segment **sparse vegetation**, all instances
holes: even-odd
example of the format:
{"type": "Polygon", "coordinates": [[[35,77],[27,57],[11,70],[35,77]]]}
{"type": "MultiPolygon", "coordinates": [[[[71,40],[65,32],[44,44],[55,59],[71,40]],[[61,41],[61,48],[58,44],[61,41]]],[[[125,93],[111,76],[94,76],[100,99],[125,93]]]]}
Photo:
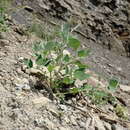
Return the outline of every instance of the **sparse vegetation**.
{"type": "Polygon", "coordinates": [[[41,27],[41,25],[33,26],[31,32],[35,32],[37,35],[41,32],[40,36],[43,40],[34,44],[33,49],[35,59],[34,61],[30,59],[25,59],[25,62],[29,69],[33,67],[39,70],[42,75],[42,80],[45,80],[45,83],[47,87],[51,88],[51,92],[54,93],[63,99],[66,95],[70,94],[73,95],[83,92],[92,100],[92,103],[101,105],[106,104],[109,102],[114,103],[117,99],[111,95],[113,94],[108,93],[108,89],[109,90],[113,92],[117,89],[118,85],[118,81],[114,79],[110,79],[108,87],[106,87],[107,91],[100,90],[98,87],[94,87],[87,84],[77,87],[76,85],[76,81],[78,80],[83,81],[81,80],[86,80],[87,77],[88,79],[90,75],[85,72],[85,71],[88,67],[88,65],[84,64],[81,60],[87,57],[91,51],[87,49],[82,49],[80,46],[80,41],[76,38],[71,35],[69,25],[65,24],[67,25],[62,26],[62,28],[59,32],[54,34],[52,40],[50,36],[51,35],[46,35],[45,33],[41,33],[43,31],[41,27]],[[46,39],[45,36],[48,36],[46,39]]]}
{"type": "Polygon", "coordinates": [[[128,118],[128,112],[127,108],[119,104],[117,104],[114,110],[115,110],[115,113],[121,118],[127,120],[128,118]]]}
{"type": "Polygon", "coordinates": [[[0,94],[1,103],[0,108],[1,113],[0,128],[3,129],[39,129],[82,129],[125,129],[129,128],[130,123],[129,112],[129,101],[130,97],[129,92],[129,83],[128,66],[129,62],[124,56],[116,55],[113,51],[118,45],[121,50],[121,41],[123,45],[128,42],[120,39],[120,35],[127,38],[129,34],[127,30],[128,13],[123,7],[127,7],[122,2],[122,10],[120,10],[119,3],[99,2],[103,4],[97,5],[90,1],[86,2],[87,7],[83,6],[84,2],[74,0],[73,2],[55,1],[35,1],[25,0],[21,1],[11,0],[0,0],[0,85],[1,89],[0,94]],[[69,24],[64,25],[59,28],[63,21],[58,19],[63,17],[69,24]],[[84,47],[90,47],[93,51],[92,56],[86,60],[85,58],[90,54],[90,50],[84,47]],[[112,44],[112,50],[107,52],[105,46],[112,44]],[[121,80],[112,77],[110,80],[104,79],[110,76],[116,76],[121,80]],[[72,34],[77,34],[83,43],[80,43],[79,39],[72,34]],[[94,66],[93,70],[88,66],[87,62],[94,66]],[[115,6],[117,8],[113,16],[112,12],[115,6]],[[120,14],[124,18],[124,24],[120,18],[120,14]],[[103,43],[103,48],[99,45],[94,43],[103,43]],[[34,42],[33,48],[31,47],[32,43],[35,39],[39,39],[34,42]],[[10,6],[10,2],[15,2],[15,3],[10,6]],[[100,10],[98,10],[97,6],[101,6],[100,10]],[[22,65],[23,59],[26,65],[22,65]],[[110,14],[111,17],[104,18],[110,14]],[[104,13],[100,11],[106,9],[104,13]],[[32,57],[30,58],[22,58],[24,57],[32,57]],[[100,74],[101,78],[96,72],[100,74]],[[113,7],[110,5],[115,4],[113,7]],[[32,55],[29,54],[33,51],[32,55]],[[8,16],[11,14],[12,17],[8,16]]]}
{"type": "Polygon", "coordinates": [[[46,80],[49,86],[48,87],[52,88],[52,90],[57,92],[58,94],[58,91],[68,93],[69,91],[73,91],[76,89],[72,87],[76,86],[75,85],[75,82],[77,79],[82,80],[84,80],[89,77],[89,75],[85,73],[85,70],[88,66],[81,62],[81,59],[85,57],[89,54],[90,51],[86,49],[81,49],[80,46],[80,41],[71,35],[69,32],[70,31],[68,25],[64,25],[66,26],[63,26],[58,36],[59,36],[59,40],[56,40],[56,39],[53,41],[49,40],[40,42],[37,44],[35,44],[33,48],[36,59],[34,63],[33,62],[31,59],[25,61],[29,68],[33,67],[36,64],[39,69],[45,77],[43,80],[46,80]],[[71,50],[74,53],[70,53],[70,51],[71,50]],[[69,49],[67,48],[70,48],[70,50],[69,49]]]}

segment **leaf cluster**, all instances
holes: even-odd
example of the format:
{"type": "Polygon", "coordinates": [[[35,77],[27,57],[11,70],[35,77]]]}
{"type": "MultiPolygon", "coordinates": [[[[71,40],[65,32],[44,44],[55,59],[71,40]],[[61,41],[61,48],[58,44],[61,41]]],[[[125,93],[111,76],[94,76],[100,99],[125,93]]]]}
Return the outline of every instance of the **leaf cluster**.
{"type": "Polygon", "coordinates": [[[90,51],[90,50],[86,49],[82,49],[80,41],[70,33],[70,29],[68,24],[66,24],[61,27],[60,31],[56,33],[58,37],[58,38],[51,39],[48,38],[41,41],[36,42],[33,46],[33,55],[35,58],[35,60],[29,59],[25,59],[25,62],[29,69],[33,67],[40,70],[44,78],[43,80],[46,80],[46,83],[48,83],[48,87],[52,89],[52,91],[56,93],[58,96],[62,98],[69,94],[76,94],[82,92],[84,93],[91,99],[92,103],[101,105],[106,104],[109,102],[114,103],[117,99],[109,93],[107,92],[109,91],[114,92],[117,88],[119,84],[119,82],[115,79],[111,79],[107,88],[108,91],[103,91],[93,87],[87,84],[88,85],[83,85],[79,87],[76,86],[76,82],[77,80],[81,81],[85,80],[91,76],[85,72],[88,67],[89,66],[85,64],[81,61],[89,55],[90,51]]]}
{"type": "Polygon", "coordinates": [[[42,79],[45,80],[48,82],[50,88],[54,89],[55,87],[56,91],[59,91],[61,87],[66,86],[72,85],[72,87],[75,87],[75,82],[77,79],[82,80],[84,80],[90,76],[85,72],[85,71],[88,66],[82,62],[82,59],[89,55],[89,52],[91,52],[87,49],[83,49],[82,50],[80,41],[75,37],[70,34],[70,29],[68,25],[67,24],[62,26],[61,30],[57,33],[59,37],[58,39],[53,39],[55,40],[48,39],[36,42],[33,47],[33,54],[35,58],[35,62],[30,59],[26,59],[25,62],[28,67],[31,68],[35,66],[36,68],[40,69],[43,74],[44,76],[45,74],[46,79],[42,79]]]}

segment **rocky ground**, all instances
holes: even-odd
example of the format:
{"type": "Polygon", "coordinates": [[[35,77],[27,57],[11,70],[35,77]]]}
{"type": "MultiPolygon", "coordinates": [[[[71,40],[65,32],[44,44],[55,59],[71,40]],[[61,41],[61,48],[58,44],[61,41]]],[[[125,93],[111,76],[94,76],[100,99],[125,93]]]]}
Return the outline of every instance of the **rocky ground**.
{"type": "MultiPolygon", "coordinates": [[[[0,40],[0,89],[1,87],[0,96],[0,130],[33,130],[31,129],[39,130],[75,130],[73,129],[82,130],[130,130],[130,122],[121,120],[112,112],[113,109],[111,105],[98,109],[94,106],[89,106],[86,98],[78,101],[74,98],[65,104],[61,104],[58,100],[51,101],[48,97],[48,92],[43,89],[38,89],[34,87],[35,81],[35,77],[30,75],[24,71],[22,61],[24,57],[31,57],[31,50],[33,42],[38,39],[35,35],[29,36],[23,34],[23,26],[29,27],[34,21],[34,15],[43,24],[47,30],[52,29],[56,26],[68,21],[71,25],[73,27],[80,23],[79,28],[75,31],[75,35],[77,35],[81,41],[84,47],[87,47],[91,49],[91,55],[86,59],[86,63],[90,65],[93,77],[93,79],[96,79],[97,73],[103,80],[102,84],[105,84],[104,79],[115,77],[120,80],[121,84],[120,89],[116,95],[121,98],[127,107],[130,115],[130,60],[129,56],[130,50],[130,32],[129,27],[130,21],[129,0],[125,1],[111,0],[69,0],[45,0],[13,0],[12,8],[17,10],[8,12],[10,17],[8,21],[10,28],[8,32],[2,33],[2,37],[0,40]]],[[[92,80],[88,81],[93,84],[98,84],[99,80],[92,80]]]]}

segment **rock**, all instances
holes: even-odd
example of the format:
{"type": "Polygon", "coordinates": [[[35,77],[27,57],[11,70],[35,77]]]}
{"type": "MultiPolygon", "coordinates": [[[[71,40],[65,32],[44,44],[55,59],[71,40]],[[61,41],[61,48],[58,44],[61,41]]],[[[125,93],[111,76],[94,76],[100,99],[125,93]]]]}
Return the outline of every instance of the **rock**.
{"type": "Polygon", "coordinates": [[[112,126],[112,130],[128,130],[128,128],[124,128],[124,127],[118,124],[113,124],[112,126]]]}
{"type": "Polygon", "coordinates": [[[105,128],[103,124],[103,123],[98,116],[95,116],[95,128],[97,128],[97,130],[105,130],[105,128]]]}
{"type": "Polygon", "coordinates": [[[110,124],[106,122],[104,122],[104,126],[106,130],[111,130],[111,124],[110,124]]]}
{"type": "Polygon", "coordinates": [[[90,118],[87,119],[86,126],[86,130],[96,130],[94,129],[99,130],[106,130],[103,123],[98,116],[99,115],[93,115],[93,118],[92,119],[90,118]]]}
{"type": "Polygon", "coordinates": [[[91,118],[87,118],[86,125],[86,130],[95,130],[94,126],[94,122],[91,118]]]}
{"type": "Polygon", "coordinates": [[[4,32],[0,32],[0,39],[6,39],[6,33],[4,32]]]}
{"type": "Polygon", "coordinates": [[[17,59],[21,62],[25,61],[24,60],[24,57],[20,57],[17,59]]]}
{"type": "Polygon", "coordinates": [[[21,90],[30,91],[31,89],[31,87],[27,84],[16,84],[16,90],[21,90]]]}
{"type": "Polygon", "coordinates": [[[72,130],[66,127],[59,127],[59,130],[72,130]]]}
{"type": "Polygon", "coordinates": [[[125,92],[130,92],[130,86],[126,85],[124,85],[120,84],[120,89],[125,92]]]}
{"type": "Polygon", "coordinates": [[[55,124],[51,121],[48,119],[41,118],[39,119],[35,119],[34,122],[35,126],[38,127],[43,128],[45,130],[52,130],[56,128],[55,124]]]}
{"type": "Polygon", "coordinates": [[[17,79],[14,79],[14,84],[17,84],[15,85],[20,84],[29,84],[29,83],[28,79],[24,78],[23,79],[19,78],[15,78],[17,79]]]}
{"type": "Polygon", "coordinates": [[[41,97],[37,98],[32,100],[32,101],[34,105],[46,106],[50,103],[51,103],[53,102],[49,99],[45,97],[41,97]]]}
{"type": "Polygon", "coordinates": [[[46,106],[48,111],[51,112],[52,115],[58,118],[60,115],[60,110],[59,112],[55,104],[49,103],[48,102],[47,106],[46,106]]]}
{"type": "Polygon", "coordinates": [[[9,41],[4,39],[0,39],[0,49],[3,48],[7,49],[5,48],[9,45],[9,41]]]}
{"type": "Polygon", "coordinates": [[[68,109],[66,105],[64,105],[60,104],[59,106],[61,110],[66,111],[68,110],[66,109],[68,109]]]}
{"type": "Polygon", "coordinates": [[[106,86],[105,83],[104,83],[100,81],[96,78],[91,76],[90,78],[89,78],[87,83],[90,85],[94,86],[95,87],[99,85],[104,88],[106,86]]]}
{"type": "Polygon", "coordinates": [[[80,127],[81,128],[85,128],[85,122],[81,121],[79,121],[78,124],[80,127]]]}
{"type": "Polygon", "coordinates": [[[71,117],[70,115],[70,120],[72,124],[76,126],[77,124],[75,117],[72,115],[71,117]]]}
{"type": "Polygon", "coordinates": [[[30,91],[31,89],[30,84],[29,86],[29,81],[25,78],[22,79],[18,78],[16,79],[15,79],[14,83],[15,81],[14,85],[15,84],[17,90],[21,90],[30,91]]]}
{"type": "Polygon", "coordinates": [[[65,115],[63,119],[63,121],[64,121],[68,124],[72,123],[71,122],[69,118],[65,115]]]}
{"type": "Polygon", "coordinates": [[[22,89],[28,91],[32,88],[28,85],[26,84],[25,84],[24,85],[22,89]]]}

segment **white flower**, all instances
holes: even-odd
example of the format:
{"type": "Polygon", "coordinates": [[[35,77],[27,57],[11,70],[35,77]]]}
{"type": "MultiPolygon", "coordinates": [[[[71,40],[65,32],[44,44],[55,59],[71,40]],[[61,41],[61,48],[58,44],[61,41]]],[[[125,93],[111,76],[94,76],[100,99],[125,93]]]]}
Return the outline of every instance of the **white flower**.
{"type": "Polygon", "coordinates": [[[70,52],[67,50],[63,50],[63,55],[69,55],[70,57],[70,52]]]}

